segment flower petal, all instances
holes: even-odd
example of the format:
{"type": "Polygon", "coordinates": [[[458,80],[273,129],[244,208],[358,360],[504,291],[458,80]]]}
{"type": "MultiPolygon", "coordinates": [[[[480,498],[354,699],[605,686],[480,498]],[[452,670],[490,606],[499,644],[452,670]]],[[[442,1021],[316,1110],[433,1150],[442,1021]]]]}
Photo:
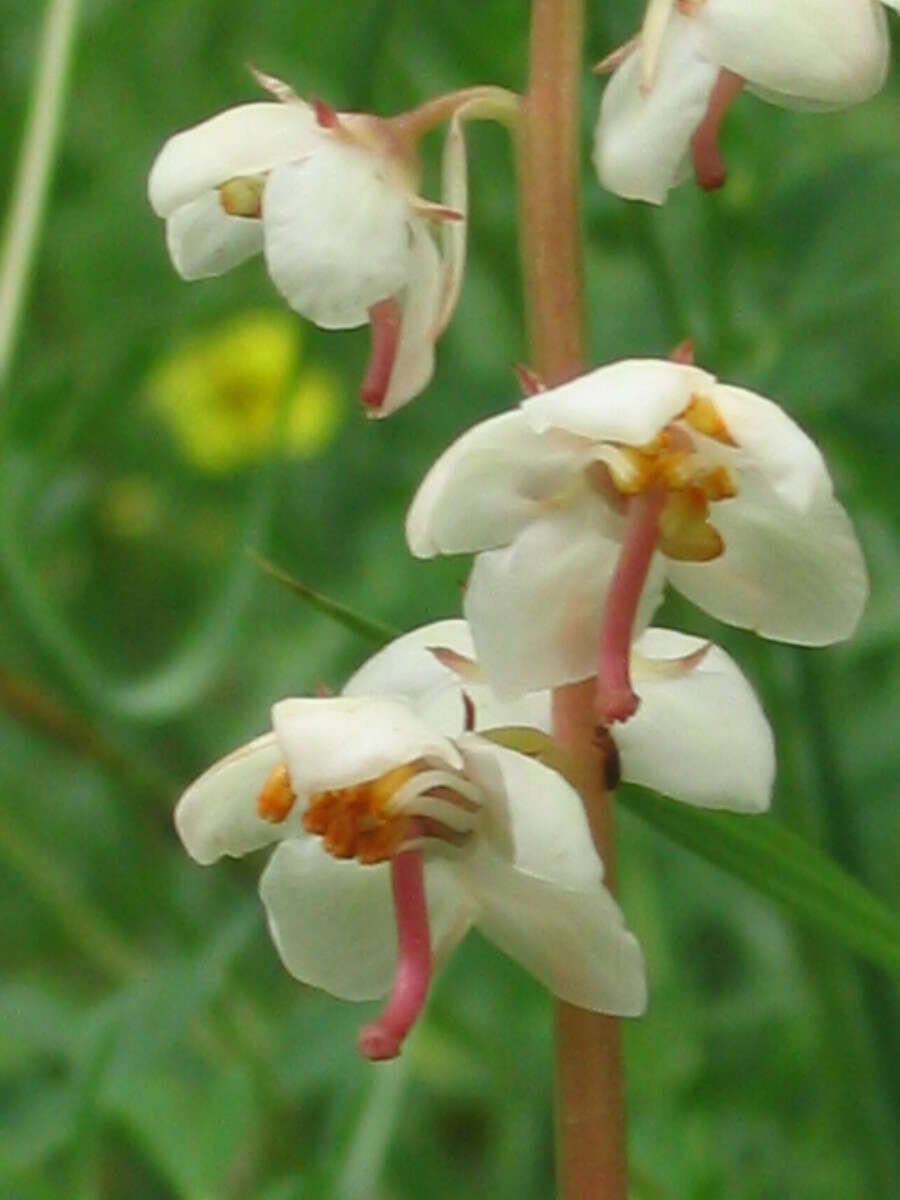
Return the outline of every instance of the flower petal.
{"type": "Polygon", "coordinates": [[[350,679],[342,690],[343,695],[390,695],[405,699],[430,726],[449,737],[457,737],[463,730],[465,713],[463,691],[473,703],[476,730],[513,726],[527,726],[549,732],[551,720],[549,692],[528,693],[515,701],[500,701],[486,684],[464,680],[453,670],[442,664],[431,648],[449,649],[468,659],[475,658],[470,629],[463,619],[450,619],[436,622],[412,631],[392,642],[361,667],[350,679]]]}
{"type": "Polygon", "coordinates": [[[621,361],[595,370],[568,383],[537,394],[522,402],[521,408],[529,425],[537,434],[556,429],[597,441],[610,441],[639,446],[649,443],[663,427],[685,409],[695,393],[709,391],[716,383],[712,376],[696,367],[667,360],[639,359],[621,361]]]}
{"type": "Polygon", "coordinates": [[[344,698],[291,698],[280,701],[272,708],[272,721],[295,793],[306,795],[345,787],[376,778],[399,765],[424,757],[458,769],[462,760],[453,744],[433,730],[404,703],[388,698],[348,697],[344,698]]]}
{"type": "Polygon", "coordinates": [[[594,138],[593,160],[601,185],[619,196],[662,205],[669,190],[684,178],[689,170],[689,139],[703,118],[720,66],[703,55],[695,16],[689,19],[676,12],[671,13],[659,50],[658,68],[653,86],[642,91],[643,51],[632,54],[615,71],[604,92],[594,138]]]}
{"type": "Polygon", "coordinates": [[[824,645],[850,637],[859,623],[868,595],[868,578],[861,550],[846,512],[832,495],[830,485],[817,489],[802,510],[785,500],[761,473],[745,468],[740,475],[738,497],[713,505],[709,518],[724,540],[724,553],[712,562],[698,563],[667,561],[666,568],[670,583],[696,604],[718,618],[773,639],[811,646],[824,645]]]}
{"type": "MultiPolygon", "coordinates": [[[[439,309],[433,331],[434,340],[441,335],[449,322],[455,309],[461,289],[466,255],[467,219],[459,221],[444,221],[442,228],[442,283],[439,309]]],[[[445,139],[442,162],[442,203],[467,217],[468,193],[466,147],[462,127],[462,115],[459,110],[452,117],[445,139]]]]}
{"type": "MultiPolygon", "coordinates": [[[[476,559],[464,599],[464,612],[471,626],[478,657],[488,681],[501,698],[583,679],[596,674],[603,606],[619,553],[610,511],[600,499],[587,498],[573,509],[562,509],[532,521],[508,548],[481,553],[476,559]]],[[[646,625],[662,598],[664,572],[661,557],[655,554],[639,607],[635,633],[646,625]]]]}
{"type": "Polygon", "coordinates": [[[415,556],[425,558],[438,554],[477,551],[505,545],[543,510],[545,500],[566,489],[570,480],[589,457],[534,433],[522,413],[514,409],[477,424],[450,446],[428,472],[412,503],[406,522],[407,545],[415,556]]]}
{"type": "Polygon", "coordinates": [[[441,298],[442,274],[438,252],[431,234],[422,221],[409,222],[412,242],[408,284],[403,298],[401,323],[394,362],[384,399],[380,407],[369,410],[369,415],[378,418],[389,415],[418,395],[429,384],[434,368],[434,338],[441,298]]]}
{"type": "Polygon", "coordinates": [[[466,734],[456,740],[464,758],[466,773],[483,790],[482,832],[489,840],[495,853],[521,873],[568,890],[591,889],[603,879],[603,865],[594,846],[581,799],[576,791],[559,773],[523,754],[494,744],[474,734],[466,734]]]}
{"type": "Polygon", "coordinates": [[[207,866],[224,856],[238,857],[297,832],[296,823],[290,818],[279,826],[261,818],[256,811],[256,799],[269,774],[283,757],[274,734],[270,732],[239,748],[213,765],[186,790],[176,806],[174,820],[178,833],[189,854],[197,861],[207,866]]]}
{"type": "MultiPolygon", "coordinates": [[[[370,1000],[384,995],[390,988],[396,963],[397,943],[388,864],[362,866],[354,861],[340,861],[325,852],[317,838],[285,841],[275,851],[260,880],[260,894],[266,908],[271,936],[288,971],[301,981],[347,1000],[370,1000]]],[[[465,932],[471,920],[471,906],[446,870],[433,871],[429,863],[426,869],[426,894],[434,955],[440,959],[465,932]]]]}
{"type": "Polygon", "coordinates": [[[223,210],[217,191],[208,191],[175,210],[167,219],[166,230],[167,247],[175,269],[181,277],[188,281],[220,275],[261,251],[263,247],[262,222],[256,219],[230,216],[223,210]]]}
{"type": "MultiPolygon", "coordinates": [[[[775,751],[771,729],[751,686],[730,657],[719,646],[711,645],[698,664],[681,674],[666,678],[643,673],[638,660],[632,662],[632,681],[641,703],[634,717],[615,729],[615,740],[621,759],[623,778],[694,805],[744,812],[762,812],[768,808],[775,774],[775,751]]],[[[708,644],[701,639],[667,629],[648,628],[633,647],[640,655],[653,659],[672,660],[688,656],[708,644]]]]}
{"type": "Polygon", "coordinates": [[[639,1015],[646,1007],[646,983],[640,946],[627,928],[615,902],[600,882],[578,890],[568,890],[519,871],[482,847],[465,862],[466,880],[479,909],[475,925],[500,948],[515,959],[560,999],[590,1010],[626,1016],[639,1015]]]}
{"type": "Polygon", "coordinates": [[[157,215],[168,217],[184,205],[233,178],[267,172],[277,165],[297,159],[322,142],[323,136],[310,107],[300,102],[290,103],[257,102],[228,109],[200,124],[175,135],[166,142],[152,165],[148,181],[148,199],[157,215]]]}
{"type": "Polygon", "coordinates": [[[707,57],[746,78],[749,84],[768,100],[788,104],[795,102],[831,107],[858,103],[875,94],[883,84],[888,67],[889,43],[886,20],[881,4],[856,0],[765,0],[707,0],[693,17],[707,57]]]}
{"type": "Polygon", "coordinates": [[[384,176],[380,158],[364,150],[333,140],[301,160],[273,169],[263,194],[264,251],[269,272],[276,287],[295,310],[322,328],[351,328],[368,322],[368,311],[375,303],[402,292],[411,278],[412,257],[408,205],[404,193],[384,176]]]}

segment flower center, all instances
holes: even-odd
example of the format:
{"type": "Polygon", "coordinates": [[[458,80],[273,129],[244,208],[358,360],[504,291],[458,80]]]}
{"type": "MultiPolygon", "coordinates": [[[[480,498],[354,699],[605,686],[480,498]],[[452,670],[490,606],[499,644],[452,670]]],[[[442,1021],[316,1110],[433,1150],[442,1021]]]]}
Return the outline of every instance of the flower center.
{"type": "Polygon", "coordinates": [[[656,549],[674,560],[706,563],[724,553],[724,539],[709,521],[709,505],[735,496],[738,490],[727,467],[711,458],[708,448],[696,442],[695,434],[730,448],[736,445],[715,405],[708,397],[695,395],[685,410],[647,446],[635,447],[607,443],[599,446],[600,458],[587,473],[588,484],[626,517],[626,526],[619,558],[606,597],[601,623],[598,661],[596,711],[601,728],[630,718],[637,709],[639,700],[631,685],[629,655],[638,606],[656,549]]]}
{"type": "MultiPolygon", "coordinates": [[[[712,462],[698,447],[692,434],[697,433],[732,448],[735,443],[713,402],[708,397],[696,395],[681,415],[663,429],[651,443],[641,447],[607,444],[602,447],[603,461],[616,496],[627,499],[661,489],[666,495],[660,512],[657,545],[663,554],[680,561],[705,562],[718,557],[725,550],[722,538],[709,521],[709,504],[736,497],[737,487],[727,467],[712,462]]],[[[590,471],[587,478],[593,489],[608,495],[609,483],[590,471]]]]}
{"type": "Polygon", "coordinates": [[[262,195],[265,184],[265,175],[256,175],[252,176],[238,176],[226,181],[218,188],[220,205],[226,214],[237,217],[259,219],[261,215],[262,195]]]}
{"type": "MultiPolygon", "coordinates": [[[[464,844],[476,824],[481,805],[476,787],[447,769],[433,769],[421,761],[401,765],[376,778],[346,788],[329,790],[310,795],[301,818],[306,831],[321,837],[325,849],[337,859],[355,858],[360,864],[369,865],[390,860],[402,851],[437,841],[455,847],[464,844]]],[[[279,763],[268,776],[257,798],[257,813],[264,819],[276,824],[284,822],[297,801],[285,763],[279,763]]]]}

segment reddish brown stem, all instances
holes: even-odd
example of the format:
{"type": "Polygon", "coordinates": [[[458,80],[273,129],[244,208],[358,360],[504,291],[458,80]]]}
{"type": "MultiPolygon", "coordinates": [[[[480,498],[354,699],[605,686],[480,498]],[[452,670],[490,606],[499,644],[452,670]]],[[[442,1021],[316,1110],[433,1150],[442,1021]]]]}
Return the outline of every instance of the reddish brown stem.
{"type": "MultiPolygon", "coordinates": [[[[579,204],[580,154],[580,84],[583,64],[584,0],[532,0],[530,80],[518,136],[521,238],[525,296],[534,371],[551,387],[585,370],[584,314],[582,297],[579,204]]],[[[622,1069],[618,1021],[556,1001],[556,1139],[559,1200],[627,1200],[622,1069]]],[[[554,730],[558,741],[574,750],[584,768],[581,791],[609,882],[613,876],[611,810],[604,789],[604,756],[594,742],[594,687],[591,683],[558,689],[554,696],[554,730]]]]}

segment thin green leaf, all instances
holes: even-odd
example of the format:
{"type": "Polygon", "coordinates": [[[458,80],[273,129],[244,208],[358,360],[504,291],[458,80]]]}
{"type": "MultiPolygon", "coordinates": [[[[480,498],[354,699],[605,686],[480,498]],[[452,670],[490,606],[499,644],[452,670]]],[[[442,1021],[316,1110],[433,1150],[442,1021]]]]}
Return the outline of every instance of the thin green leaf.
{"type": "Polygon", "coordinates": [[[370,618],[306,585],[254,551],[248,551],[263,571],[285,586],[319,611],[376,646],[380,647],[400,636],[401,631],[375,619],[370,618]]]}
{"type": "Polygon", "coordinates": [[[900,976],[900,918],[860,883],[808,843],[770,818],[698,810],[632,786],[616,794],[625,806],[672,839],[744,881],[788,910],[792,915],[844,944],[847,948],[895,975],[900,976]]]}

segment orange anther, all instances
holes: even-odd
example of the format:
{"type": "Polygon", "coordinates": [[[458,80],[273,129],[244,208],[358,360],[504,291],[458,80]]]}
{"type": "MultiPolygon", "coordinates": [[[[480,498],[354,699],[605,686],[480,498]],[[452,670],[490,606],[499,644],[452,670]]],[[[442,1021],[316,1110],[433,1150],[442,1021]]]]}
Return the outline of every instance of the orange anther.
{"type": "Polygon", "coordinates": [[[708,504],[703,492],[697,487],[690,487],[683,491],[669,493],[660,517],[658,542],[660,550],[669,557],[677,561],[708,562],[720,556],[724,550],[724,543],[719,533],[708,521],[708,504]]]}
{"type": "Polygon", "coordinates": [[[280,762],[270,773],[257,797],[256,806],[258,814],[261,818],[276,824],[283,822],[293,808],[296,798],[291,786],[286,763],[280,762]]]}
{"type": "Polygon", "coordinates": [[[702,491],[707,500],[714,502],[732,498],[737,495],[737,487],[728,469],[721,465],[697,479],[697,485],[702,491]]]}
{"type": "Polygon", "coordinates": [[[261,217],[261,200],[265,181],[263,176],[237,176],[223,183],[218,189],[220,204],[226,214],[236,217],[257,219],[261,217]]]}
{"type": "Polygon", "coordinates": [[[725,423],[712,400],[707,396],[695,394],[682,415],[682,419],[696,431],[722,443],[733,447],[737,444],[732,437],[725,423]]]}

